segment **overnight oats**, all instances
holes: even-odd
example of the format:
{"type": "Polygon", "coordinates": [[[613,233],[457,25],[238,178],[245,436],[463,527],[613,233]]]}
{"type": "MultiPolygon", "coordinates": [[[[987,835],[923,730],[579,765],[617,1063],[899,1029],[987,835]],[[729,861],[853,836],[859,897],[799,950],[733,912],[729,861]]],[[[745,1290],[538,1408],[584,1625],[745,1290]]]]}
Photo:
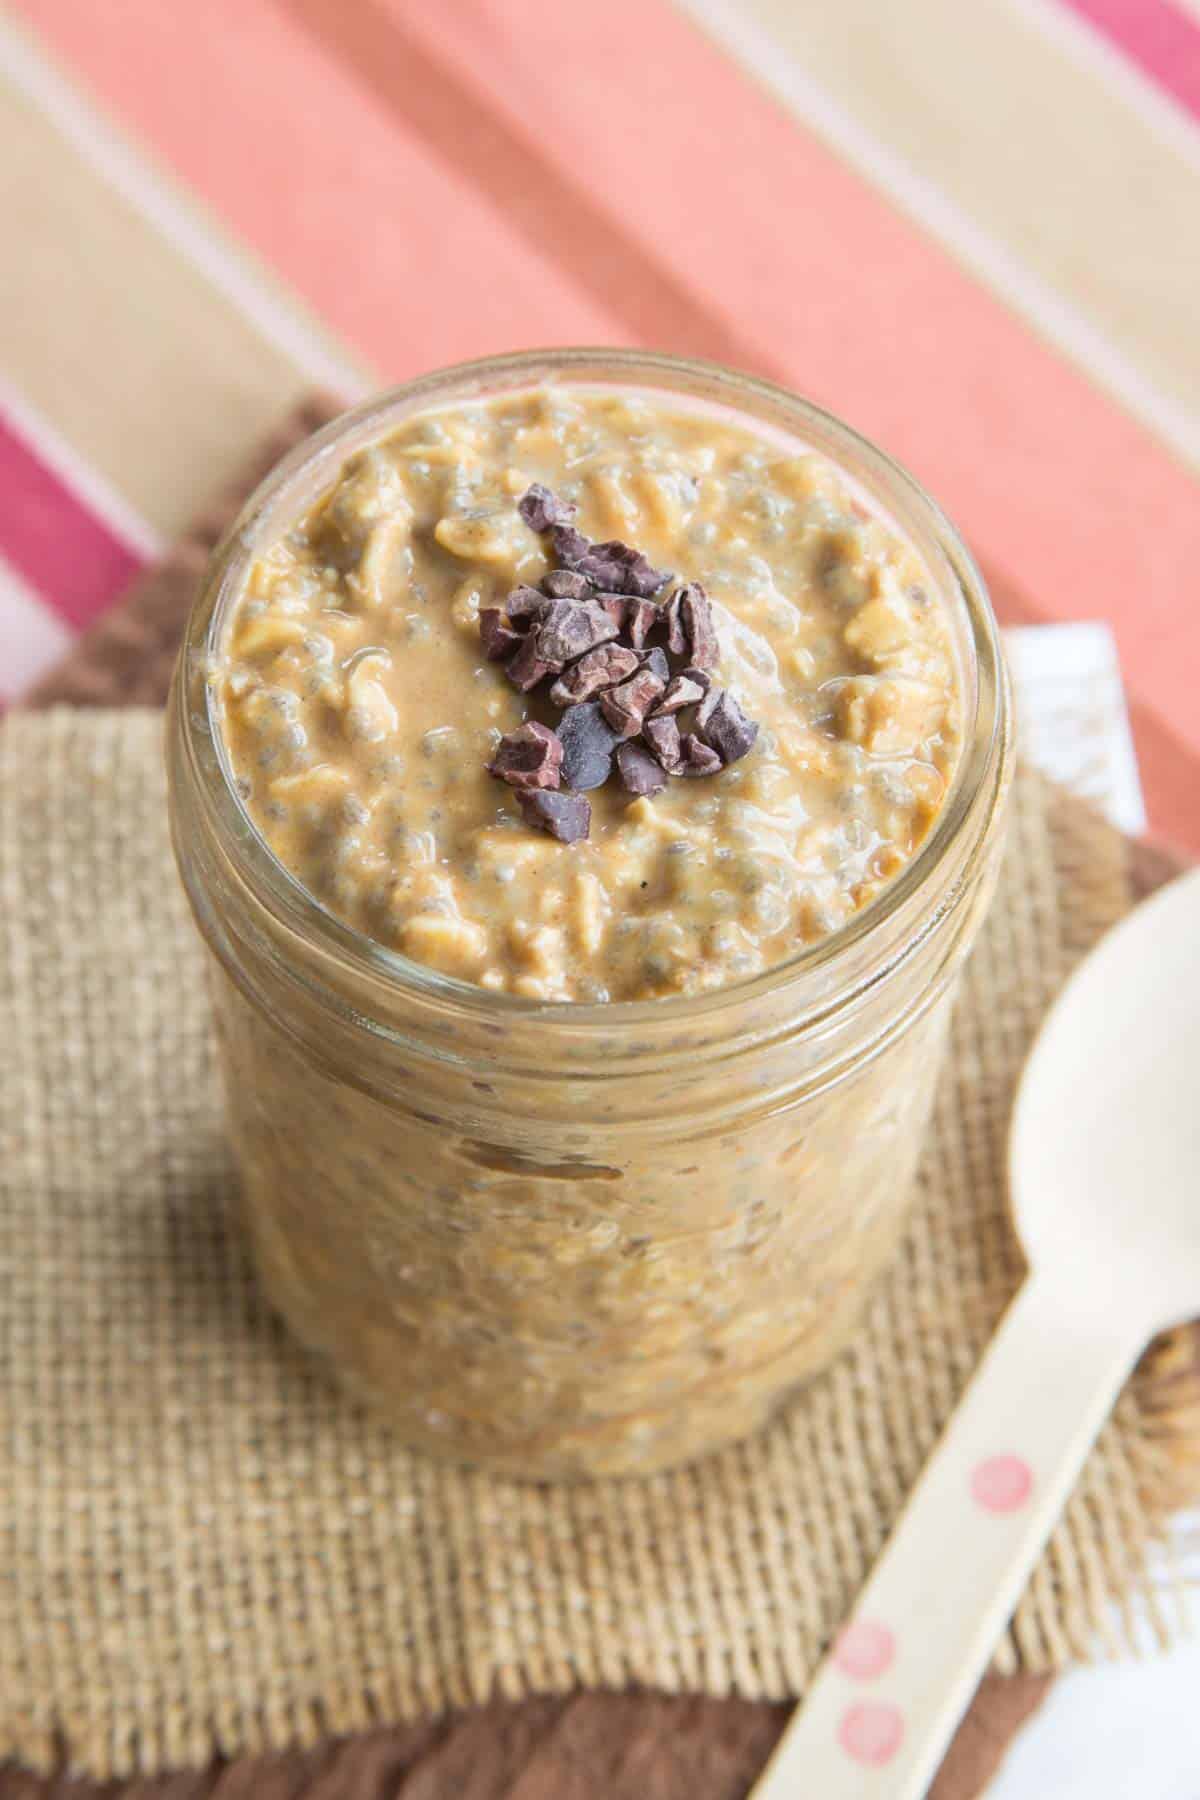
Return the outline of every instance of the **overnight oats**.
{"type": "Polygon", "coordinates": [[[901,472],[827,416],[764,384],[663,357],[570,352],[496,360],[418,382],[335,423],[270,477],[215,560],[179,667],[170,750],[176,853],[213,961],[218,1044],[248,1232],[269,1293],[296,1332],[417,1446],[531,1478],[647,1472],[741,1436],[842,1347],[903,1226],[955,976],[990,893],[1009,758],[1009,706],[993,621],[975,571],[941,515],[901,472]]]}

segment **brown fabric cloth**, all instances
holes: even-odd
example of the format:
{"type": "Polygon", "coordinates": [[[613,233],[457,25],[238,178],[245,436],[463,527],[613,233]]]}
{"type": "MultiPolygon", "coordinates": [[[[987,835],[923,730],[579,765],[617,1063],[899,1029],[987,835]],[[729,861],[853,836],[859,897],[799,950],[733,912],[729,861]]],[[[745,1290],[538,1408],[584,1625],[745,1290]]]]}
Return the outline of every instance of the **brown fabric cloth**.
{"type": "MultiPolygon", "coordinates": [[[[587,1694],[570,1699],[491,1705],[428,1727],[370,1734],[352,1745],[234,1766],[153,1786],[154,1794],[239,1792],[345,1796],[419,1789],[422,1794],[621,1795],[743,1794],[768,1753],[787,1709],[739,1700],[680,1700],[648,1695],[587,1694]]],[[[196,542],[141,587],[123,616],[102,627],[58,684],[56,696],[88,704],[113,698],[115,684],[144,683],[138,697],[157,698],[169,664],[170,644],[204,555],[196,542]]],[[[1126,1473],[1136,1499],[1137,1531],[1154,1521],[1138,1488],[1163,1500],[1171,1484],[1170,1459],[1161,1434],[1192,1396],[1195,1372],[1191,1351],[1175,1342],[1173,1371],[1142,1383],[1122,1406],[1140,1444],[1126,1473]]],[[[936,1789],[941,1800],[968,1800],[988,1775],[1012,1724],[1035,1702],[1040,1682],[989,1682],[936,1789]]],[[[1071,855],[1090,872],[1090,897],[1062,932],[1057,957],[1068,961],[1122,903],[1119,862],[1111,832],[1102,855],[1091,824],[1071,855]]],[[[1074,1620],[1055,1617],[1056,1595],[1033,1595],[1023,1637],[1019,1623],[1016,1642],[1032,1662],[1052,1662],[1085,1644],[1088,1604],[1074,1620]]],[[[163,1748],[146,1747],[145,1695],[133,1697],[135,1716],[125,1742],[91,1743],[86,1759],[96,1768],[162,1764],[163,1748]]],[[[42,1718],[19,1723],[27,1735],[17,1746],[30,1755],[32,1736],[47,1758],[57,1748],[55,1730],[78,1730],[79,1720],[42,1718]]],[[[1005,1295],[992,1287],[1011,1283],[1015,1266],[1008,1246],[985,1280],[985,1306],[998,1311],[1005,1295]]],[[[1105,1550],[1103,1521],[1100,1530],[1101,1585],[1125,1586],[1124,1552],[1130,1547],[1122,1535],[1118,1565],[1105,1550]]],[[[32,1778],[14,1774],[0,1782],[2,1798],[46,1792],[32,1778]]],[[[956,1391],[974,1356],[960,1349],[941,1385],[956,1391]]],[[[1078,1570],[1076,1545],[1049,1575],[1050,1587],[1078,1570]]],[[[913,1469],[883,1471],[888,1487],[910,1478],[929,1443],[917,1444],[913,1469]]],[[[102,1659],[85,1654],[85,1686],[101,1687],[102,1659]]],[[[875,1496],[867,1561],[886,1526],[875,1496]]],[[[1129,1530],[1126,1490],[1119,1501],[1119,1535],[1129,1530]]],[[[835,1390],[827,1425],[842,1424],[835,1390]]],[[[209,520],[199,536],[211,542],[216,520],[209,520]]],[[[937,1426],[926,1416],[917,1422],[926,1435],[937,1426]]],[[[853,1590],[857,1569],[833,1617],[853,1590]]],[[[862,1519],[855,1516],[850,1529],[861,1535],[862,1519]]],[[[1084,1546],[1090,1557],[1097,1547],[1089,1535],[1084,1546]]]]}
{"type": "MultiPolygon", "coordinates": [[[[83,1780],[50,1780],[18,1769],[0,1770],[0,1800],[745,1800],[791,1714],[790,1704],[594,1692],[559,1698],[494,1703],[423,1724],[376,1732],[277,1756],[215,1761],[202,1771],[102,1785],[83,1780]]],[[[930,1792],[929,1800],[977,1800],[1021,1726],[1038,1705],[1051,1677],[987,1679],[930,1792]]]]}

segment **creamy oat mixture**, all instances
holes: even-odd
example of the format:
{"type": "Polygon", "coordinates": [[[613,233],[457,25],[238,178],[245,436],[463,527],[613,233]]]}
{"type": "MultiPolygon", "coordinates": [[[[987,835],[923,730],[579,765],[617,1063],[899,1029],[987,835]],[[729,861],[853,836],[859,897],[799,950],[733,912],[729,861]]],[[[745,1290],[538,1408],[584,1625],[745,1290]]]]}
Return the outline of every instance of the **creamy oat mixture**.
{"type": "Polygon", "coordinates": [[[424,414],[352,461],[331,493],[255,566],[230,623],[214,689],[229,761],[248,812],[277,857],[324,905],[383,945],[484,987],[543,1000],[634,1000],[710,989],[771,966],[841,926],[912,858],[941,806],[960,746],[961,720],[953,631],[911,546],[864,507],[826,460],[759,437],[725,417],[604,390],[562,386],[424,414]],[[485,771],[499,738],[530,718],[554,726],[558,714],[543,693],[521,694],[480,643],[479,613],[555,566],[516,504],[533,481],[578,505],[574,525],[594,539],[623,539],[673,575],[660,601],[680,583],[702,581],[711,599],[722,651],[717,678],[761,726],[753,751],[713,776],[670,781],[658,795],[632,798],[615,779],[594,792],[588,840],[566,845],[524,823],[514,793],[485,771]]]}

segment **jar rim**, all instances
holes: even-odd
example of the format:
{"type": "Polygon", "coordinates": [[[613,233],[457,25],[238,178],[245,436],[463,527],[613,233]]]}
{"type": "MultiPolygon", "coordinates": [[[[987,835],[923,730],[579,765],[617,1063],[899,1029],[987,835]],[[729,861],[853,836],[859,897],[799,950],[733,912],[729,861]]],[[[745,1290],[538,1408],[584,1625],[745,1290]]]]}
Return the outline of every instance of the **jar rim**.
{"type": "MultiPolygon", "coordinates": [[[[186,758],[206,820],[254,897],[286,929],[296,932],[357,978],[382,983],[383,992],[453,1006],[483,1023],[634,1030],[644,1021],[657,1027],[694,1022],[816,980],[837,998],[837,969],[904,915],[928,888],[971,822],[978,819],[977,841],[985,840],[1011,747],[1011,706],[999,631],[981,573],[956,528],[936,502],[901,464],[827,410],[775,383],[711,362],[652,351],[579,347],[518,352],[457,363],[384,390],[335,417],[278,462],[253,492],[215,549],[189,616],[173,695],[186,758]],[[234,787],[208,676],[230,606],[297,489],[324,474],[330,486],[349,455],[413,414],[442,403],[558,382],[603,384],[693,396],[729,408],[761,428],[766,412],[803,444],[818,437],[823,453],[854,478],[879,489],[889,512],[899,503],[908,531],[918,522],[952,580],[966,618],[970,681],[961,755],[940,812],[913,858],[870,903],[831,933],[769,968],[700,993],[633,1001],[548,1002],[492,991],[424,965],[368,937],[332,913],[280,862],[256,828],[234,787]]],[[[862,993],[863,982],[849,981],[845,995],[862,993]]]]}

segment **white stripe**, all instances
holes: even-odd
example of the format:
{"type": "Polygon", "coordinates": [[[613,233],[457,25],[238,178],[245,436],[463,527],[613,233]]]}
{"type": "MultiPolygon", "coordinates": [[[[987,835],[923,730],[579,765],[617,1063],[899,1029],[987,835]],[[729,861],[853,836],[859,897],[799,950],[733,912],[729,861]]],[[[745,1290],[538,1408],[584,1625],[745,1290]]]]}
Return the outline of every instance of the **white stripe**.
{"type": "Polygon", "coordinates": [[[19,435],[29,442],[41,460],[111,532],[144,561],[155,561],[165,549],[165,540],[100,473],[82,459],[60,434],[21,396],[11,382],[0,371],[0,414],[12,423],[19,435]]]}
{"type": "Polygon", "coordinates": [[[1158,137],[1200,172],[1200,129],[1189,112],[1135,63],[1125,51],[1105,37],[1098,27],[1056,0],[1004,0],[1010,9],[1018,13],[1047,40],[1108,87],[1112,93],[1141,118],[1158,137]]]}
{"type": "Polygon", "coordinates": [[[244,251],[212,227],[189,196],[181,193],[117,132],[11,21],[0,15],[0,72],[37,105],[98,175],[117,191],[272,343],[312,381],[350,402],[363,396],[375,385],[363,368],[324,343],[318,327],[288,302],[253,265],[244,251]]]}
{"type": "Polygon", "coordinates": [[[0,701],[15,700],[62,656],[72,640],[72,630],[26,584],[23,579],[4,558],[0,556],[0,701]]]}
{"type": "Polygon", "coordinates": [[[761,26],[748,19],[739,0],[677,0],[681,6],[804,122],[1040,331],[1042,335],[1193,466],[1200,468],[1200,419],[1154,385],[1075,308],[965,214],[943,192],[901,160],[819,87],[761,26]]]}

